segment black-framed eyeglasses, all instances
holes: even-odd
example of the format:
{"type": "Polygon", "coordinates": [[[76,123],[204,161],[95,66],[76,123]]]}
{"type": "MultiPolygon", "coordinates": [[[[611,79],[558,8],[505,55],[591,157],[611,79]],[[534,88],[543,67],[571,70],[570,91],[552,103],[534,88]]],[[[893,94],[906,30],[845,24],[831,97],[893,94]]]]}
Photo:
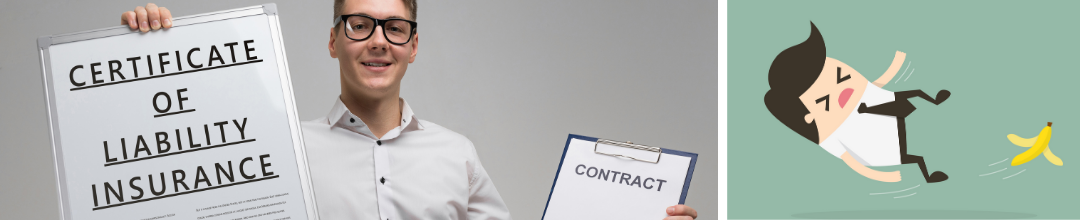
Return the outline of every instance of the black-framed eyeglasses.
{"type": "Polygon", "coordinates": [[[398,18],[378,19],[366,15],[354,14],[342,15],[334,20],[334,27],[344,21],[345,24],[343,25],[345,34],[348,38],[357,41],[361,41],[369,39],[373,34],[376,27],[381,26],[383,30],[384,37],[391,43],[397,45],[402,45],[410,42],[411,38],[415,34],[417,26],[416,22],[398,18]]]}

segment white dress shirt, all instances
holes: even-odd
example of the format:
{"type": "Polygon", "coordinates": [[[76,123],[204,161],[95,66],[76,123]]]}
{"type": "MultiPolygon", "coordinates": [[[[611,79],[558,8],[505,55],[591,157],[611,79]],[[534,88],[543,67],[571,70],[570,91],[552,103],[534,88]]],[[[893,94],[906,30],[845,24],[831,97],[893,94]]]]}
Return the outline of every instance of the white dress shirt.
{"type": "Polygon", "coordinates": [[[479,160],[472,142],[462,135],[430,122],[417,119],[408,104],[401,98],[401,125],[384,134],[382,138],[376,138],[362,120],[351,113],[339,99],[326,117],[301,123],[310,172],[320,218],[329,220],[352,219],[412,220],[417,219],[511,219],[510,214],[501,197],[479,160]]]}
{"type": "MultiPolygon", "coordinates": [[[[831,135],[821,142],[820,146],[838,158],[846,151],[860,163],[866,166],[891,166],[900,164],[899,139],[896,117],[869,113],[860,113],[854,109],[849,116],[831,135]]],[[[856,106],[860,103],[864,103],[868,106],[875,106],[895,100],[895,93],[883,89],[869,82],[861,99],[855,102],[856,106]]]]}

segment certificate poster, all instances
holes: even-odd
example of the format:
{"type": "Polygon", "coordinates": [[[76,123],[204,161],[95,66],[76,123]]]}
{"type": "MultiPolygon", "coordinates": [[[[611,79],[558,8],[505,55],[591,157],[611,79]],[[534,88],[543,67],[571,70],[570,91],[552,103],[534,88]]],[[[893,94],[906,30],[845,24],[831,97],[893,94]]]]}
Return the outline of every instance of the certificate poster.
{"type": "Polygon", "coordinates": [[[309,219],[315,216],[301,140],[274,5],[259,6],[178,18],[173,28],[145,33],[118,27],[38,39],[44,68],[63,219],[309,219]]]}

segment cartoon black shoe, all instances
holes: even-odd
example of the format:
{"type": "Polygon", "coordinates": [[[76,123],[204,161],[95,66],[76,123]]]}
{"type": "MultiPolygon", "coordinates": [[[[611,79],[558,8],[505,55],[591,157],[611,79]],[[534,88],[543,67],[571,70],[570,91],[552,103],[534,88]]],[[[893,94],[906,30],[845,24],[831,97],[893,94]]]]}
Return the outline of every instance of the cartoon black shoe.
{"type": "Polygon", "coordinates": [[[935,183],[944,181],[948,179],[948,175],[947,175],[943,172],[939,171],[935,171],[927,178],[926,179],[927,183],[935,183]]]}

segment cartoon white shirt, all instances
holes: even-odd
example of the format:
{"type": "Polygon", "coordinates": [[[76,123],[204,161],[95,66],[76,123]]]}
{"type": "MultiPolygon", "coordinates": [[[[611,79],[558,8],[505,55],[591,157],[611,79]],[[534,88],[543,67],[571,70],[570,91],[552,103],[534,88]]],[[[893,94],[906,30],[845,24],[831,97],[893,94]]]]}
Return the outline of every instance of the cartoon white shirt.
{"type": "MultiPolygon", "coordinates": [[[[824,149],[838,158],[846,151],[864,166],[891,166],[900,164],[899,138],[896,117],[869,113],[861,114],[855,109],[851,114],[832,134],[819,144],[824,149]]],[[[864,103],[869,107],[895,101],[894,93],[883,89],[869,82],[861,99],[854,106],[864,103]]]]}

